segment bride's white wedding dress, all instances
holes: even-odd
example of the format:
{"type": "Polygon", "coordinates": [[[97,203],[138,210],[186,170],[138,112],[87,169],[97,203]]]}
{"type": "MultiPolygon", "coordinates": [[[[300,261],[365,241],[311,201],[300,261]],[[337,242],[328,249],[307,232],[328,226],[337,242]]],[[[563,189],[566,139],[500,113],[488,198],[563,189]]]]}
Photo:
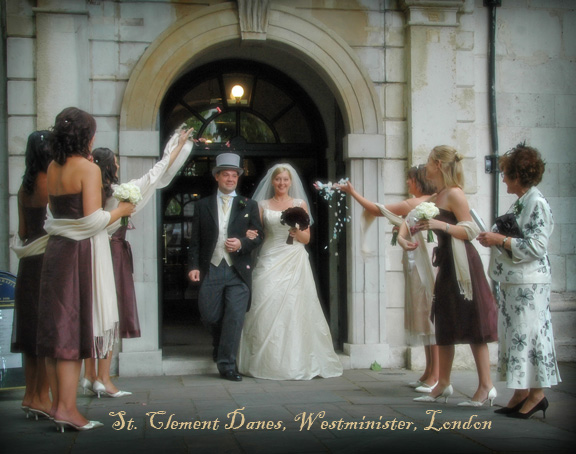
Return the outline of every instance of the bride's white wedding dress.
{"type": "MultiPolygon", "coordinates": [[[[266,201],[262,201],[265,237],[253,274],[252,301],[250,310],[246,315],[238,356],[238,369],[241,374],[258,378],[284,380],[307,380],[316,377],[336,377],[342,374],[343,368],[334,350],[328,325],[319,301],[307,251],[302,243],[295,240],[293,244],[286,244],[290,227],[280,224],[281,211],[270,210],[266,201]]],[[[294,206],[300,206],[302,201],[295,199],[294,206]]]]}

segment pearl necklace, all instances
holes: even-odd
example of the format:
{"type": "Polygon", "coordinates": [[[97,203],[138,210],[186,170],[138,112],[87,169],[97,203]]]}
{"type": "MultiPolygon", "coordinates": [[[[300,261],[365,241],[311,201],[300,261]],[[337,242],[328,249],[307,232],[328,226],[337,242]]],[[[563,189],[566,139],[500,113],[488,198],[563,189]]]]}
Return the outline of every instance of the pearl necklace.
{"type": "Polygon", "coordinates": [[[281,201],[282,200],[279,200],[274,196],[272,199],[278,203],[280,204],[283,203],[287,202],[293,199],[291,197],[288,197],[288,198],[281,201]]]}

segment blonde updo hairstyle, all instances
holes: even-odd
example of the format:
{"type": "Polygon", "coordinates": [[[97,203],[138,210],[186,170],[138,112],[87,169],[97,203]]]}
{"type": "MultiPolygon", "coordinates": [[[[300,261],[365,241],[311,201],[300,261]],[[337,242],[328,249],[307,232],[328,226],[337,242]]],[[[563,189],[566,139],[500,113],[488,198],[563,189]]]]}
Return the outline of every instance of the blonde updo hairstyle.
{"type": "Polygon", "coordinates": [[[435,161],[440,162],[441,166],[440,167],[446,187],[458,187],[462,189],[464,184],[463,166],[461,162],[463,158],[454,148],[446,145],[443,145],[434,147],[431,153],[431,158],[435,161]]]}

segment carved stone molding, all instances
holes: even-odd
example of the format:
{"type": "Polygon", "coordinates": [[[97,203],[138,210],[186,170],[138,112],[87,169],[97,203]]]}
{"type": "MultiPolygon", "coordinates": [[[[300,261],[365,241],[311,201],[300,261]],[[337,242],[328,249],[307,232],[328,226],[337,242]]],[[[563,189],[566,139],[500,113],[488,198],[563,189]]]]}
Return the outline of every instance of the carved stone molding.
{"type": "Polygon", "coordinates": [[[238,6],[239,20],[241,32],[241,36],[243,40],[265,40],[268,26],[269,14],[269,0],[237,0],[238,6]]]}
{"type": "Polygon", "coordinates": [[[458,14],[463,8],[465,4],[465,0],[400,0],[400,5],[407,15],[407,26],[433,26],[454,27],[458,26],[458,14]]]}

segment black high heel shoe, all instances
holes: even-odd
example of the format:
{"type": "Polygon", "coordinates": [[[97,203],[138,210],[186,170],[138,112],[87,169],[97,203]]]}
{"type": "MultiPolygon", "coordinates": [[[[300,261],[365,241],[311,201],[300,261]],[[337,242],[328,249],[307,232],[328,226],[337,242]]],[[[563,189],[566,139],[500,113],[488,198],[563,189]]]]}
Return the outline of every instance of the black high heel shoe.
{"type": "Polygon", "coordinates": [[[526,402],[527,398],[526,398],[513,407],[503,407],[494,411],[494,413],[501,414],[505,414],[505,415],[518,412],[522,407],[525,402],[526,402]]]}
{"type": "Polygon", "coordinates": [[[545,397],[527,413],[523,413],[519,412],[507,414],[508,417],[519,419],[528,419],[534,415],[538,411],[543,410],[543,417],[545,420],[545,414],[549,404],[546,397],[545,397]]]}

